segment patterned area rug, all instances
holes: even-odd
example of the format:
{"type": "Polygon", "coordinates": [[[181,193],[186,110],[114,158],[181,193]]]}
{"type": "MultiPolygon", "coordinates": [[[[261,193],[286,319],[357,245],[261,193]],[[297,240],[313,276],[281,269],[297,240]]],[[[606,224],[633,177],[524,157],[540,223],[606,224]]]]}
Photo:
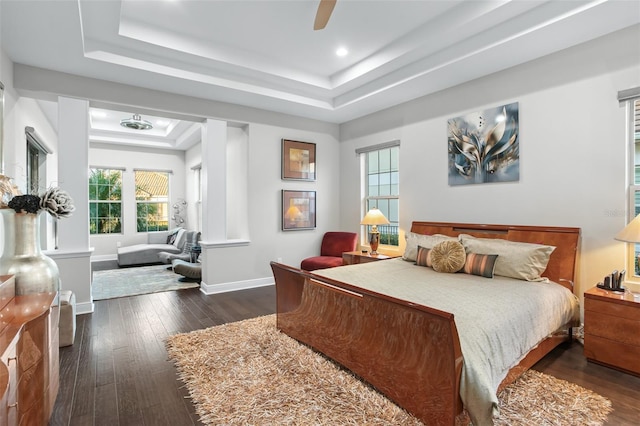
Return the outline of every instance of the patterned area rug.
{"type": "MultiPolygon", "coordinates": [[[[166,344],[170,357],[176,364],[180,377],[186,384],[201,421],[205,424],[244,425],[278,424],[285,425],[420,425],[420,422],[363,382],[328,359],[280,332],[275,328],[275,314],[168,337],[166,344]]],[[[495,425],[602,425],[611,409],[611,402],[602,396],[576,385],[536,371],[529,371],[499,394],[501,414],[495,425]]],[[[465,415],[460,415],[457,424],[466,424],[465,415]]]]}
{"type": "Polygon", "coordinates": [[[94,300],[101,300],[136,295],[199,287],[199,283],[195,282],[179,282],[181,276],[167,269],[167,265],[155,265],[151,266],[135,267],[107,270],[93,272],[92,294],[94,300]]]}

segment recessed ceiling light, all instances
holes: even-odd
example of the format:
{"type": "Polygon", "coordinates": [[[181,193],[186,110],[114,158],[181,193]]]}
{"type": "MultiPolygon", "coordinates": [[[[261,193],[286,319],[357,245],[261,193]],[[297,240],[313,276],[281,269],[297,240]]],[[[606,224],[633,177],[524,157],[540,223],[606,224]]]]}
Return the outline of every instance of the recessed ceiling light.
{"type": "Polygon", "coordinates": [[[348,54],[348,50],[344,47],[341,47],[337,49],[336,54],[337,56],[342,57],[346,56],[348,54]]]}
{"type": "Polygon", "coordinates": [[[103,111],[99,111],[93,110],[91,112],[91,116],[95,118],[105,118],[107,114],[103,111]]]}
{"type": "Polygon", "coordinates": [[[164,120],[161,119],[157,120],[156,121],[156,125],[161,127],[166,126],[170,123],[168,120],[164,120]]]}

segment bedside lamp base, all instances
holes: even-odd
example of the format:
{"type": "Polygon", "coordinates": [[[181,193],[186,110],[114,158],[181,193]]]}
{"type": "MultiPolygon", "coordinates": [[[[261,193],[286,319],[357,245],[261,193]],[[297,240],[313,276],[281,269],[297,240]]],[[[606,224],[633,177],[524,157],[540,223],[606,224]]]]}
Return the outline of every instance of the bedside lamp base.
{"type": "Polygon", "coordinates": [[[377,251],[377,247],[378,249],[380,235],[379,232],[371,232],[370,242],[371,254],[374,255],[378,254],[377,251]]]}

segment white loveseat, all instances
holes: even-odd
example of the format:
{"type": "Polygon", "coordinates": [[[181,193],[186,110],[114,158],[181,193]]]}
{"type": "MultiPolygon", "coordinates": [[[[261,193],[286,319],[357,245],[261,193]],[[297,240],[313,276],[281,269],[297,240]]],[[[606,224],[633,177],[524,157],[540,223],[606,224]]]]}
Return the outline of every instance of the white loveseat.
{"type": "Polygon", "coordinates": [[[117,261],[119,266],[141,265],[146,264],[160,263],[159,252],[181,253],[186,239],[186,231],[180,227],[178,230],[150,232],[147,235],[147,243],[117,248],[117,261]],[[172,233],[176,233],[172,243],[168,242],[168,238],[172,233]]]}

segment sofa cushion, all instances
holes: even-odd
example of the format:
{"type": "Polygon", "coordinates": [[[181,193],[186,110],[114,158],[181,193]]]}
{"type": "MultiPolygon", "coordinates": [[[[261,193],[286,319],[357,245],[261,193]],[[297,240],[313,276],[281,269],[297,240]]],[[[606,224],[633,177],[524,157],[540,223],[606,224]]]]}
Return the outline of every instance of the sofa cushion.
{"type": "Polygon", "coordinates": [[[181,253],[167,252],[158,252],[158,259],[163,263],[170,263],[174,260],[178,259],[186,261],[190,261],[193,248],[199,244],[201,233],[196,231],[187,231],[184,244],[181,253]]]}
{"type": "Polygon", "coordinates": [[[176,237],[173,243],[174,246],[181,250],[182,250],[183,247],[186,240],[186,236],[187,232],[185,229],[182,228],[178,230],[176,237]]]}
{"type": "Polygon", "coordinates": [[[152,244],[166,244],[167,242],[167,238],[169,234],[169,231],[150,231],[152,232],[147,232],[147,243],[152,244]]]}
{"type": "Polygon", "coordinates": [[[138,244],[135,245],[118,248],[117,253],[118,264],[121,266],[158,263],[159,262],[158,253],[162,252],[179,253],[182,251],[172,244],[138,244]]]}

